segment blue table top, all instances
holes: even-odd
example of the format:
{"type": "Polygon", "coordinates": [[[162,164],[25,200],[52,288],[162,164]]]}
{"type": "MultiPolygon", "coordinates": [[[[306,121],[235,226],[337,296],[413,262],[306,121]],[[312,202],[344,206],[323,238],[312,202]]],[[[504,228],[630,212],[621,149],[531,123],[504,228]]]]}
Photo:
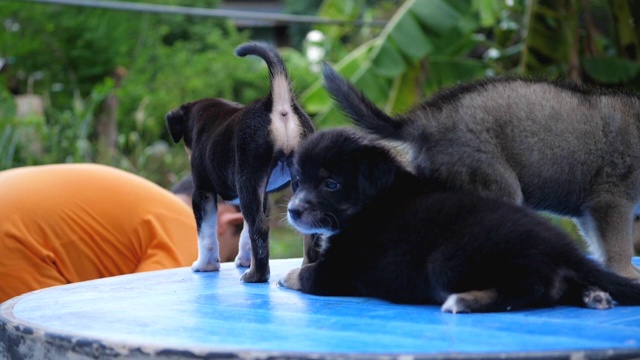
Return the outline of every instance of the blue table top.
{"type": "Polygon", "coordinates": [[[399,305],[369,298],[327,297],[311,296],[277,286],[277,281],[290,270],[300,265],[301,259],[271,260],[271,282],[262,284],[244,284],[239,281],[242,271],[230,263],[222,264],[220,272],[196,273],[184,268],[114,277],[44,289],[17,297],[0,305],[0,358],[72,357],[164,358],[202,358],[220,356],[264,358],[270,356],[299,357],[338,356],[363,358],[410,354],[425,358],[440,358],[454,356],[458,358],[499,358],[506,355],[511,358],[566,357],[570,355],[597,358],[612,355],[622,358],[640,357],[640,307],[618,307],[608,310],[561,307],[487,314],[443,314],[437,306],[399,305]]]}

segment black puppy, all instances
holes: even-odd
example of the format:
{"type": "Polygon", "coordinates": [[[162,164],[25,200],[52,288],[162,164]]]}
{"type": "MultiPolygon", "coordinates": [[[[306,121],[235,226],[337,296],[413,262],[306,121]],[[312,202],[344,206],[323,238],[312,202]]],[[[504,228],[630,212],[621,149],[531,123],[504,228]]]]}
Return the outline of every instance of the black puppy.
{"type": "Polygon", "coordinates": [[[271,47],[262,43],[253,42],[239,46],[234,53],[238,56],[255,55],[261,57],[269,67],[270,83],[270,94],[245,106],[222,99],[208,98],[185,104],[167,114],[166,123],[174,141],[179,142],[182,138],[189,153],[194,184],[193,207],[198,233],[198,258],[191,267],[195,271],[215,271],[219,269],[219,250],[216,232],[217,210],[217,195],[225,200],[239,205],[245,220],[244,228],[241,234],[239,252],[236,262],[237,266],[252,266],[240,279],[245,282],[266,282],[269,277],[269,227],[267,217],[267,193],[285,188],[290,182],[290,168],[294,151],[302,139],[314,131],[312,122],[298,104],[292,92],[284,63],[276,51],[271,47]]]}
{"type": "Polygon", "coordinates": [[[442,185],[419,178],[406,171],[382,145],[361,134],[344,129],[316,133],[304,141],[294,159],[293,185],[295,192],[288,205],[288,218],[291,224],[302,233],[321,233],[324,244],[318,261],[290,272],[279,282],[284,286],[317,295],[376,297],[399,303],[442,304],[442,312],[485,312],[564,304],[571,304],[600,309],[612,307],[612,298],[622,305],[640,305],[640,285],[602,268],[582,254],[567,235],[530,210],[505,201],[483,197],[471,192],[451,191],[442,185]]]}

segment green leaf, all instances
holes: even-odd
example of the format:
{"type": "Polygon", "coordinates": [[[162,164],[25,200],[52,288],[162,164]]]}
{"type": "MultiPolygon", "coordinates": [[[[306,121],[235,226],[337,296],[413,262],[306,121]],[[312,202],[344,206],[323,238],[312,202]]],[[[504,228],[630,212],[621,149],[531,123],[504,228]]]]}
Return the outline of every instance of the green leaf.
{"type": "Polygon", "coordinates": [[[441,58],[430,60],[431,74],[432,72],[431,81],[434,84],[436,89],[444,86],[448,86],[462,81],[466,81],[483,77],[488,66],[481,61],[474,59],[458,59],[441,58]]]}
{"type": "Polygon", "coordinates": [[[390,41],[385,41],[382,45],[377,56],[373,59],[373,63],[376,73],[382,76],[392,78],[401,74],[406,68],[406,64],[404,59],[400,53],[390,41]]]}
{"type": "Polygon", "coordinates": [[[636,63],[626,59],[614,57],[598,56],[591,57],[586,57],[582,58],[582,64],[585,71],[589,76],[602,83],[609,84],[623,83],[634,78],[640,74],[640,63],[636,63]]]}
{"type": "Polygon", "coordinates": [[[414,15],[410,12],[409,12],[400,19],[395,27],[391,31],[389,35],[394,41],[400,51],[412,61],[416,61],[422,58],[428,54],[433,50],[433,45],[421,27],[420,24],[414,15]]]}
{"type": "Polygon", "coordinates": [[[420,101],[419,96],[420,92],[418,88],[418,79],[421,74],[421,64],[417,63],[409,68],[405,73],[395,79],[394,80],[388,96],[387,102],[384,108],[385,112],[390,113],[402,113],[420,101]]]}
{"type": "Polygon", "coordinates": [[[632,53],[634,53],[640,50],[638,38],[636,34],[636,29],[637,23],[634,27],[632,11],[627,1],[623,0],[610,0],[612,10],[615,14],[616,19],[615,23],[617,36],[620,50],[621,53],[625,51],[632,53]]]}
{"type": "MultiPolygon", "coordinates": [[[[438,51],[442,51],[443,58],[455,62],[458,57],[464,57],[477,43],[470,34],[478,30],[479,23],[474,17],[470,0],[407,0],[394,14],[377,38],[358,48],[355,55],[351,53],[336,65],[335,69],[360,89],[376,104],[387,111],[403,111],[416,103],[421,92],[420,86],[424,80],[419,79],[423,75],[420,69],[422,60],[438,51]]],[[[318,81],[301,95],[301,102],[307,111],[315,115],[314,120],[321,127],[340,122],[333,103],[318,81]]]]}
{"type": "Polygon", "coordinates": [[[478,10],[481,26],[485,27],[489,27],[494,26],[499,17],[500,5],[498,4],[498,0],[476,0],[474,3],[474,7],[478,10]]]}
{"type": "MultiPolygon", "coordinates": [[[[323,87],[322,83],[322,79],[319,79],[300,95],[299,99],[306,111],[312,114],[318,114],[326,111],[333,105],[330,97],[323,87]]],[[[371,49],[378,42],[374,41],[368,41],[357,48],[341,61],[334,66],[335,70],[347,78],[351,77],[360,70],[363,66],[368,67],[368,60],[371,49]]]]}
{"type": "Polygon", "coordinates": [[[370,71],[363,71],[352,80],[356,88],[364,92],[366,91],[367,97],[372,101],[379,106],[383,106],[388,97],[389,89],[389,82],[385,79],[370,71]]]}
{"type": "Polygon", "coordinates": [[[422,24],[437,34],[443,34],[455,27],[460,17],[460,13],[443,0],[416,0],[412,5],[410,9],[413,14],[415,14],[422,24]]]}

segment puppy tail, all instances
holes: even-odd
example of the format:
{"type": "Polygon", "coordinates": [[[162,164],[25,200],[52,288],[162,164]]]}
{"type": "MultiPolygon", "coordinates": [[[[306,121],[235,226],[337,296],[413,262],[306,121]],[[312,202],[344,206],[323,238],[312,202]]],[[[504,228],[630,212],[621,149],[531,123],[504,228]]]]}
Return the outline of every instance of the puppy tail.
{"type": "Polygon", "coordinates": [[[578,282],[588,286],[595,286],[609,293],[613,299],[621,305],[640,305],[640,284],[631,279],[621,276],[603,268],[588,259],[584,259],[584,263],[578,265],[577,274],[578,282]]]}
{"type": "Polygon", "coordinates": [[[327,64],[325,63],[323,67],[323,74],[325,87],[333,99],[338,103],[341,108],[351,119],[354,124],[366,131],[378,137],[402,140],[401,130],[403,126],[402,122],[395,120],[386,114],[369,100],[364,94],[359,91],[327,64]]]}
{"type": "Polygon", "coordinates": [[[263,59],[268,66],[270,79],[271,93],[274,106],[281,106],[283,111],[291,109],[291,105],[294,100],[292,95],[287,72],[284,62],[276,50],[271,46],[266,43],[260,42],[250,42],[239,46],[235,50],[235,56],[244,57],[248,55],[254,55],[263,59]]]}

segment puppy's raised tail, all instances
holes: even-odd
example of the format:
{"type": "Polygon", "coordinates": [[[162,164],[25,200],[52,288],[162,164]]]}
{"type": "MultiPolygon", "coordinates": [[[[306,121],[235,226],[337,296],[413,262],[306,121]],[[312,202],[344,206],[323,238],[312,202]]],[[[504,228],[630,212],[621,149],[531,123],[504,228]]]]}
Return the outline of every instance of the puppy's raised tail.
{"type": "Polygon", "coordinates": [[[292,107],[293,98],[286,68],[284,62],[278,53],[273,47],[266,43],[260,42],[250,42],[239,46],[235,50],[235,56],[244,57],[248,55],[254,55],[263,59],[267,65],[269,72],[271,96],[273,100],[274,107],[282,108],[281,111],[289,111],[292,107]]]}
{"type": "Polygon", "coordinates": [[[323,67],[324,86],[334,100],[338,103],[340,107],[351,119],[354,124],[366,131],[378,137],[390,139],[403,140],[401,133],[402,126],[402,122],[394,120],[375,105],[362,93],[358,90],[348,81],[342,77],[333,69],[326,62],[323,67]]]}

